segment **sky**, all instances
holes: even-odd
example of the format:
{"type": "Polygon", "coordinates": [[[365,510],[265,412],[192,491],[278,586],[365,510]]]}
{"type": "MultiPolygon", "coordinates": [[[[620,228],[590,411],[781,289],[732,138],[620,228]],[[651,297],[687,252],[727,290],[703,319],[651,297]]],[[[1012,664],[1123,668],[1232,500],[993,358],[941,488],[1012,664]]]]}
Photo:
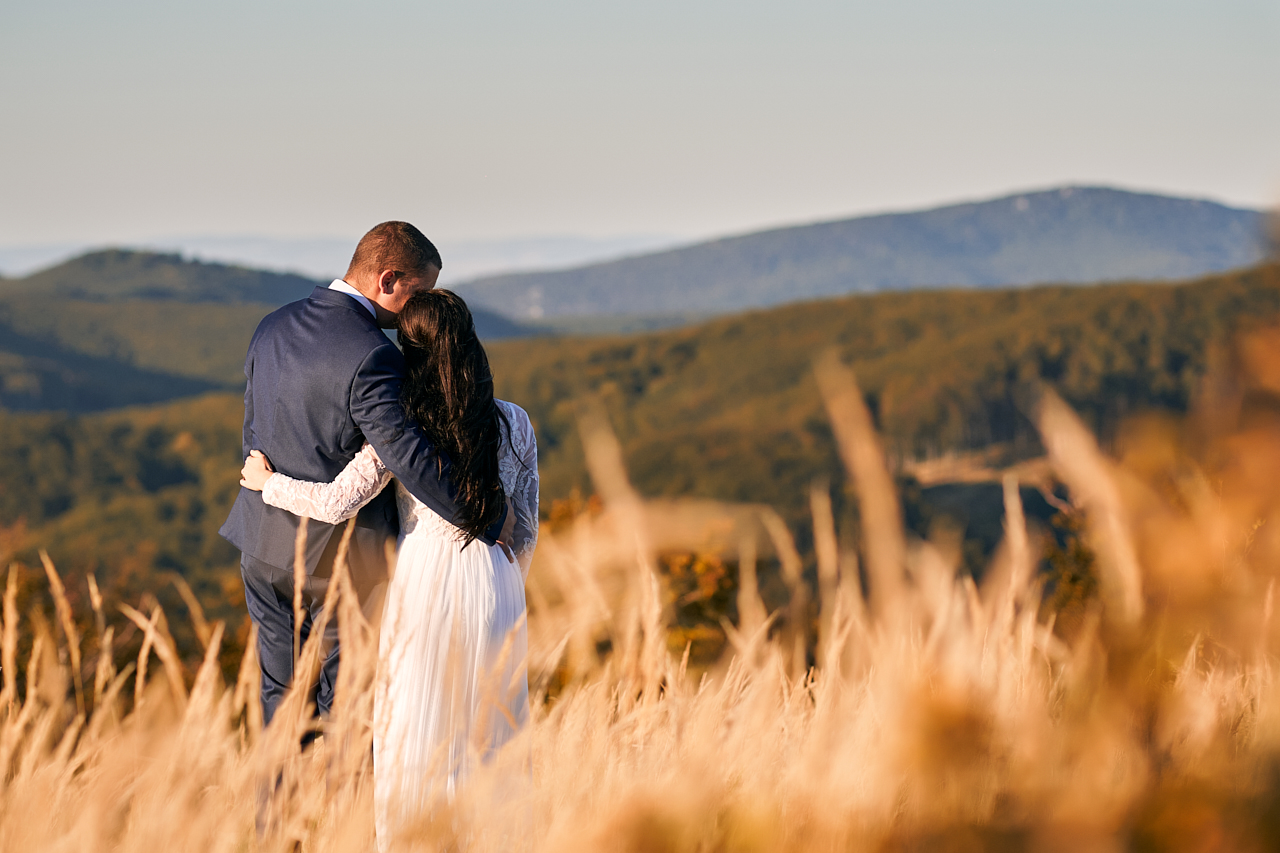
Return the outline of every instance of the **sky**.
{"type": "Polygon", "coordinates": [[[355,238],[376,221],[408,218],[436,240],[495,240],[540,235],[705,237],[874,212],[904,210],[1066,184],[1105,184],[1259,207],[1280,203],[1280,8],[1276,0],[1005,0],[845,2],[484,0],[462,3],[306,0],[118,0],[112,3],[46,0],[0,5],[0,245],[130,243],[172,234],[355,238]]]}

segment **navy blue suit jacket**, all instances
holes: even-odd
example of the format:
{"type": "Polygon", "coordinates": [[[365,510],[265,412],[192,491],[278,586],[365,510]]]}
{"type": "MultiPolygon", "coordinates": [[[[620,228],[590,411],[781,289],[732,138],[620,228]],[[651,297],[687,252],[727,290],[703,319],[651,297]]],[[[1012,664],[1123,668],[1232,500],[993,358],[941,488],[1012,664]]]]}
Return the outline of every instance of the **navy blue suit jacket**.
{"type": "MultiPolygon", "coordinates": [[[[368,440],[391,472],[416,497],[447,520],[457,518],[448,461],[406,416],[399,400],[404,370],[403,357],[363,306],[349,295],[318,286],[308,298],[282,307],[262,320],[250,343],[247,356],[243,453],[258,449],[268,457],[275,470],[295,478],[319,482],[332,481],[368,440]]],[[[242,488],[220,534],[244,553],[284,570],[293,566],[299,517],[264,503],[260,493],[242,488]]],[[[385,540],[399,531],[393,490],[387,489],[358,513],[348,561],[354,577],[370,580],[384,572],[385,540]]],[[[305,553],[308,573],[314,573],[329,542],[338,532],[338,527],[312,520],[308,522],[305,553]]],[[[490,531],[489,542],[500,533],[502,519],[490,531]]]]}

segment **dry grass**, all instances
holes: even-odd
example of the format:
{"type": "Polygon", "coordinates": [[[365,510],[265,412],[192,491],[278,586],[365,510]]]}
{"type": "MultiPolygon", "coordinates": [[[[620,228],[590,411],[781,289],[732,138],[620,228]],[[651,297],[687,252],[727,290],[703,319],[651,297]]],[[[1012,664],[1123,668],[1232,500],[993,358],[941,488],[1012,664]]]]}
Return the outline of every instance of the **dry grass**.
{"type": "MultiPolygon", "coordinates": [[[[530,677],[536,696],[532,720],[515,743],[475,775],[453,804],[442,802],[403,843],[406,848],[653,851],[1274,849],[1280,841],[1280,705],[1272,666],[1277,647],[1273,580],[1280,555],[1280,436],[1267,395],[1276,374],[1275,349],[1255,342],[1241,348],[1241,370],[1205,397],[1204,416],[1182,423],[1136,420],[1108,458],[1062,402],[1045,392],[1036,414],[1053,469],[1087,517],[1100,595],[1068,631],[1046,612],[1014,479],[1006,481],[1006,541],[981,589],[957,574],[957,560],[947,547],[905,539],[884,462],[851,374],[834,360],[819,363],[819,377],[862,511],[862,542],[838,541],[825,492],[813,492],[818,617],[810,624],[799,559],[785,527],[768,508],[642,501],[627,482],[618,447],[596,413],[582,417],[589,463],[605,508],[543,538],[530,580],[530,677]],[[726,552],[740,561],[739,624],[727,627],[731,653],[697,678],[666,647],[669,620],[656,554],[671,547],[726,552]],[[755,590],[754,560],[763,548],[776,555],[793,596],[785,612],[767,613],[755,590]],[[858,582],[861,553],[869,594],[858,582]]],[[[4,602],[0,850],[274,850],[373,850],[370,748],[376,634],[340,577],[329,606],[340,619],[344,659],[335,709],[320,741],[303,752],[297,744],[310,723],[303,693],[292,693],[269,732],[257,715],[256,662],[247,654],[236,684],[223,685],[216,659],[223,626],[199,625],[206,661],[192,677],[183,672],[161,611],[126,613],[146,636],[142,655],[117,672],[110,633],[99,613],[101,656],[91,685],[79,681],[79,641],[56,568],[46,564],[58,623],[19,620],[12,579],[4,602]],[[19,630],[35,635],[29,661],[16,661],[19,630]],[[137,700],[126,715],[120,697],[132,689],[137,700]],[[25,695],[18,696],[19,664],[25,667],[25,695]]],[[[304,670],[315,666],[319,649],[311,642],[299,649],[304,670]]]]}

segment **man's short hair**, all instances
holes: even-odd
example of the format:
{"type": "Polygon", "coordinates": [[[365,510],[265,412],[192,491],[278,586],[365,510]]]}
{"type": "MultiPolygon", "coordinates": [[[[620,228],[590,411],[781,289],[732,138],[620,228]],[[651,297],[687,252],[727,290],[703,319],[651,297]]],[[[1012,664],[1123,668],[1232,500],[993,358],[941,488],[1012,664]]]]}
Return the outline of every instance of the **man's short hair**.
{"type": "Polygon", "coordinates": [[[365,234],[358,243],[347,271],[348,276],[366,273],[376,275],[387,269],[410,275],[424,274],[430,265],[442,270],[442,261],[439,252],[432,242],[418,229],[410,223],[398,221],[388,221],[376,225],[365,234]]]}

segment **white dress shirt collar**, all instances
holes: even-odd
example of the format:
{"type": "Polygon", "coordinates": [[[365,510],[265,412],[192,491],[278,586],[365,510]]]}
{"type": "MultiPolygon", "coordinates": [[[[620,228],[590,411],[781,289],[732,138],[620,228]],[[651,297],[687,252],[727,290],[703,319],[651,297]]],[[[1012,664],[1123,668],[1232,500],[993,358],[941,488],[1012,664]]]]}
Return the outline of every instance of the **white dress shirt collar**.
{"type": "Polygon", "coordinates": [[[368,298],[342,279],[336,279],[329,285],[329,289],[344,293],[354,298],[366,308],[376,321],[377,319],[377,314],[372,302],[368,298]]]}

